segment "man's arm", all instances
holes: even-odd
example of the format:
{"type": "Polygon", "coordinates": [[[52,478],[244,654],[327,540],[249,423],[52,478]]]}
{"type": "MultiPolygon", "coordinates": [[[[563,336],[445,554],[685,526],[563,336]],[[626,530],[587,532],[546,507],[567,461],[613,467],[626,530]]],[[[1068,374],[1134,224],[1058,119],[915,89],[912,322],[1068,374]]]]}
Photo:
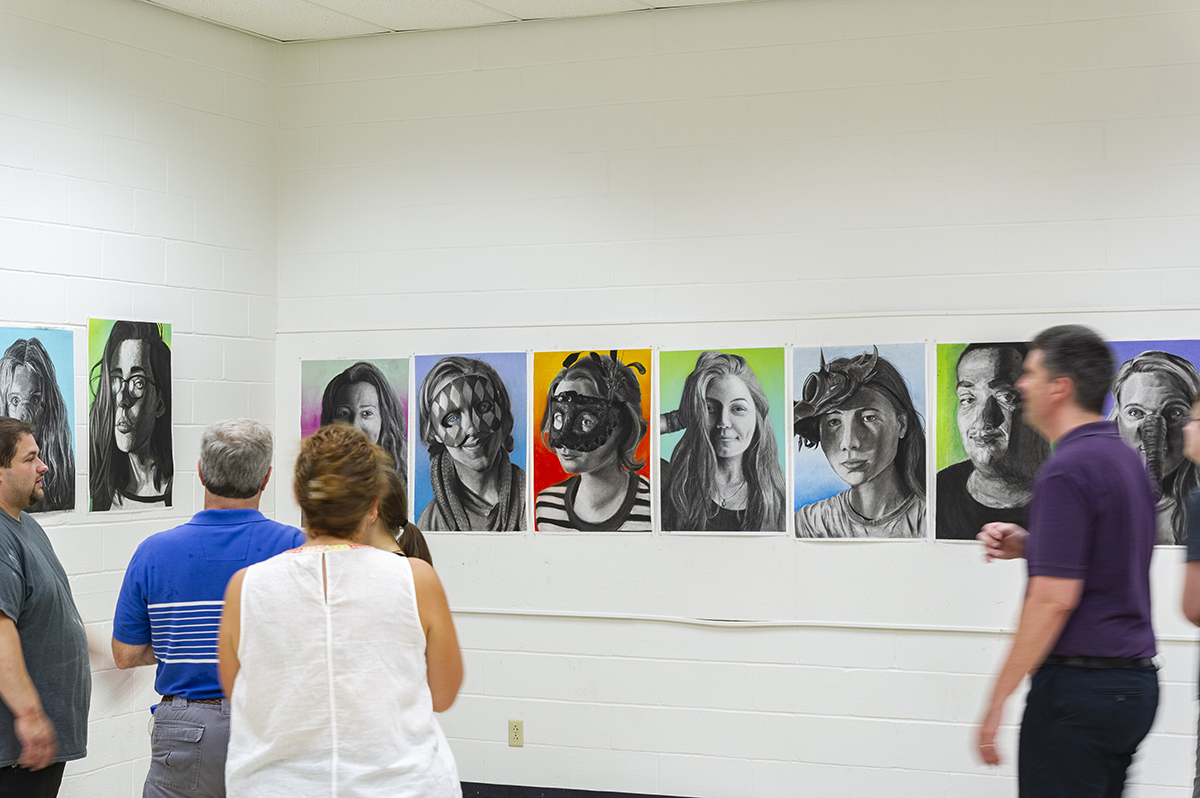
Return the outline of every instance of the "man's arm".
{"type": "Polygon", "coordinates": [[[13,621],[6,614],[0,613],[0,698],[14,716],[14,730],[21,744],[20,765],[33,770],[39,770],[51,764],[58,750],[56,729],[44,711],[37,691],[28,673],[18,632],[13,621]]]}
{"type": "Polygon", "coordinates": [[[1190,561],[1186,563],[1185,580],[1182,601],[1182,609],[1185,616],[1192,624],[1200,626],[1200,561],[1190,561]]]}
{"type": "Polygon", "coordinates": [[[1059,637],[1067,621],[1080,601],[1084,580],[1044,576],[1031,576],[1029,582],[1018,627],[1006,660],[996,680],[988,710],[979,729],[979,754],[986,764],[997,765],[1001,761],[994,744],[1005,702],[1029,672],[1041,664],[1059,637]]]}
{"type": "Polygon", "coordinates": [[[117,640],[114,636],[112,640],[112,652],[114,661],[119,669],[126,669],[139,666],[156,664],[157,660],[153,652],[151,644],[137,645],[127,644],[117,640]]]}

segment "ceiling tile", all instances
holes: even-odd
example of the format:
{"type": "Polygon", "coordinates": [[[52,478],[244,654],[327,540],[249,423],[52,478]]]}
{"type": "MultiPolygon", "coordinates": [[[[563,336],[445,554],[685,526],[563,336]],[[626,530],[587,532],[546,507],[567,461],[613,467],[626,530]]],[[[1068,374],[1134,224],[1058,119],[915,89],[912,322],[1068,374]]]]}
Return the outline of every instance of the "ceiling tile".
{"type": "Polygon", "coordinates": [[[303,0],[151,0],[156,4],[196,17],[282,41],[334,38],[387,32],[388,28],[345,15],[303,0]]]}
{"type": "Polygon", "coordinates": [[[593,16],[631,11],[646,10],[653,8],[652,2],[639,0],[572,0],[568,2],[561,0],[477,0],[482,4],[522,20],[593,16]]]}
{"type": "Polygon", "coordinates": [[[337,12],[383,26],[393,31],[443,29],[467,27],[514,21],[515,17],[487,7],[471,0],[311,0],[337,12]]]}

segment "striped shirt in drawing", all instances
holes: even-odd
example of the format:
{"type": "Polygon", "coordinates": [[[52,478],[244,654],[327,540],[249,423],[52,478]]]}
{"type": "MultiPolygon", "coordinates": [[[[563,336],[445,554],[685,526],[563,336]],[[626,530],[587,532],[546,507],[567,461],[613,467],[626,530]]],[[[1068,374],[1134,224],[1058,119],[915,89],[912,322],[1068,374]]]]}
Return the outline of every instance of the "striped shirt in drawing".
{"type": "Polygon", "coordinates": [[[127,569],[115,612],[113,638],[128,645],[150,644],[158,662],[155,686],[159,695],[175,695],[190,699],[219,698],[222,694],[217,673],[216,642],[225,589],[232,575],[243,568],[304,544],[304,536],[298,529],[266,519],[259,511],[248,509],[201,510],[186,524],[149,537],[137,548],[127,569]]]}
{"type": "Polygon", "coordinates": [[[616,513],[604,521],[593,523],[582,520],[574,513],[574,503],[580,480],[578,475],[538,492],[535,504],[536,527],[538,531],[572,530],[577,531],[650,531],[652,527],[650,504],[650,482],[639,474],[633,474],[637,479],[630,480],[625,499],[616,513]]]}

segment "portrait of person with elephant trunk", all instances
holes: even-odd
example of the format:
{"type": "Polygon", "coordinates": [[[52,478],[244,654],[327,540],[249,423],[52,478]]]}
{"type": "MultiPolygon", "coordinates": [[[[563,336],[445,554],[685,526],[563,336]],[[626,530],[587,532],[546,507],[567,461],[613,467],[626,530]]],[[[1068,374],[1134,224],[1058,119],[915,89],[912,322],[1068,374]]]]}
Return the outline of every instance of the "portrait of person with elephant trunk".
{"type": "Polygon", "coordinates": [[[1118,367],[1112,386],[1113,403],[1110,415],[1116,422],[1122,438],[1141,453],[1160,494],[1156,509],[1156,544],[1180,545],[1185,542],[1185,499],[1189,492],[1200,484],[1200,469],[1184,457],[1183,428],[1189,418],[1191,406],[1200,390],[1200,374],[1193,362],[1182,355],[1151,348],[1126,360],[1118,367]]]}

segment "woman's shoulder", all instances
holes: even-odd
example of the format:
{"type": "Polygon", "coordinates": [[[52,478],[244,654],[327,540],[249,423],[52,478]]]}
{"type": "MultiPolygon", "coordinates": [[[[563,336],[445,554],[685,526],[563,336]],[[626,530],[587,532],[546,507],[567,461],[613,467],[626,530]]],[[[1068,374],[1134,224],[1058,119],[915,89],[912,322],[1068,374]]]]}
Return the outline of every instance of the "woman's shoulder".
{"type": "Polygon", "coordinates": [[[794,515],[796,537],[826,537],[839,536],[832,531],[840,526],[836,521],[845,518],[845,510],[846,490],[830,497],[801,506],[794,515]]]}

